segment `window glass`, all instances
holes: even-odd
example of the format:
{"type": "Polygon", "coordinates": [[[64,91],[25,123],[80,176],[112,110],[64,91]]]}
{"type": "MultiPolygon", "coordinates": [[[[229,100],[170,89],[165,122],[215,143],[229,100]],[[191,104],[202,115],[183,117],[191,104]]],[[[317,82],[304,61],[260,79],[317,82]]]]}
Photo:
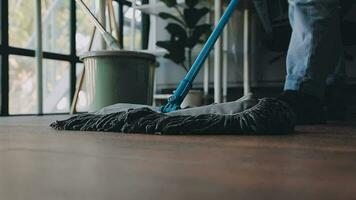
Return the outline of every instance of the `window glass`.
{"type": "Polygon", "coordinates": [[[19,47],[29,49],[35,49],[35,44],[34,23],[35,23],[34,16],[34,7],[35,1],[31,0],[32,1],[24,0],[9,0],[9,44],[11,46],[19,47]]]}
{"type": "Polygon", "coordinates": [[[35,59],[32,57],[10,55],[9,58],[9,114],[35,114],[37,111],[37,83],[36,78],[35,59]]]}
{"type": "MultiPolygon", "coordinates": [[[[42,0],[42,23],[43,35],[42,33],[43,41],[43,51],[65,54],[70,54],[70,9],[69,5],[70,1],[68,0],[42,0]]],[[[33,2],[31,1],[25,1],[28,2],[33,2]]]]}
{"type": "Polygon", "coordinates": [[[70,63],[65,61],[61,61],[55,60],[44,59],[43,66],[43,109],[44,113],[60,113],[69,112],[69,104],[70,100],[69,91],[70,63]]]}
{"type": "MultiPolygon", "coordinates": [[[[70,54],[70,17],[69,0],[41,0],[42,10],[41,17],[42,15],[42,25],[43,33],[42,31],[43,51],[66,54],[70,54]]],[[[9,45],[12,46],[28,49],[35,49],[36,45],[36,36],[34,27],[35,25],[35,1],[19,0],[9,0],[9,45]]]]}
{"type": "Polygon", "coordinates": [[[123,8],[124,20],[124,29],[123,27],[124,35],[123,33],[124,39],[123,37],[124,43],[124,48],[129,49],[131,48],[132,44],[132,37],[134,37],[134,48],[137,49],[141,49],[141,41],[142,37],[141,24],[142,22],[141,11],[140,11],[136,9],[134,13],[134,9],[128,6],[124,6],[123,8]],[[134,16],[135,18],[135,23],[134,30],[132,30],[131,25],[131,21],[134,16]]]}
{"type": "MultiPolygon", "coordinates": [[[[89,104],[87,96],[87,92],[86,81],[85,76],[84,78],[80,92],[79,92],[77,104],[76,108],[77,112],[87,112],[88,110],[88,106],[89,104]]],[[[76,66],[76,70],[77,80],[79,80],[84,68],[84,66],[82,63],[78,63],[76,66]]]]}
{"type": "MultiPolygon", "coordinates": [[[[35,59],[32,57],[9,55],[9,88],[10,86],[9,95],[9,114],[36,114],[38,106],[37,101],[37,87],[36,68],[35,59]]],[[[70,64],[65,61],[61,61],[44,59],[43,64],[43,109],[44,113],[60,113],[69,111],[69,74],[70,64]]]]}
{"type": "MultiPolygon", "coordinates": [[[[87,16],[79,6],[76,6],[76,16],[77,20],[76,24],[77,28],[76,37],[76,51],[79,56],[85,52],[88,51],[89,42],[93,31],[94,25],[92,24],[87,16]]],[[[98,5],[98,1],[96,0],[83,0],[83,1],[91,11],[93,13],[97,13],[98,5]]],[[[96,39],[93,44],[93,48],[91,49],[95,49],[96,46],[98,46],[97,38],[99,37],[98,30],[96,33],[96,39]]]]}

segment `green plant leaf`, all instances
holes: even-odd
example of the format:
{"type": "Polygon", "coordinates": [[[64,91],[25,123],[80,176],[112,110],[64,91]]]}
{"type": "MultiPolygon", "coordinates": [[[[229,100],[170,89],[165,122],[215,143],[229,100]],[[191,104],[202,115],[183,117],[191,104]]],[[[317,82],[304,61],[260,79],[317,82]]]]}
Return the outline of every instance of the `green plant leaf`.
{"type": "Polygon", "coordinates": [[[181,42],[185,42],[187,39],[187,34],[184,28],[177,24],[173,23],[170,23],[165,27],[168,32],[170,33],[171,37],[177,37],[179,38],[174,40],[179,40],[181,42]]]}
{"type": "Polygon", "coordinates": [[[182,42],[171,40],[169,41],[158,41],[156,44],[156,45],[165,49],[169,52],[169,53],[164,56],[164,57],[173,61],[174,63],[179,64],[184,63],[185,59],[185,48],[183,43],[182,45],[182,42]]]}
{"type": "Polygon", "coordinates": [[[160,12],[162,13],[159,13],[159,17],[166,20],[169,19],[171,19],[175,21],[184,26],[185,26],[184,22],[182,22],[184,21],[175,16],[169,13],[164,12],[160,12]]]}
{"type": "Polygon", "coordinates": [[[192,35],[187,41],[187,46],[190,48],[192,48],[201,41],[203,35],[208,35],[211,31],[211,25],[209,24],[201,24],[203,25],[198,25],[193,31],[192,35]]]}
{"type": "Polygon", "coordinates": [[[209,14],[209,9],[207,8],[199,8],[201,9],[193,8],[186,8],[188,9],[184,9],[184,15],[185,21],[188,27],[190,28],[194,28],[203,16],[205,16],[208,12],[209,14]]]}
{"type": "Polygon", "coordinates": [[[177,1],[175,0],[160,0],[168,7],[172,7],[177,5],[177,1]]]}
{"type": "Polygon", "coordinates": [[[171,60],[175,63],[180,65],[184,63],[185,59],[185,46],[187,39],[187,35],[185,29],[183,28],[178,24],[173,23],[169,23],[166,27],[167,31],[171,34],[170,40],[166,41],[157,41],[156,45],[165,49],[169,52],[169,53],[164,56],[166,58],[171,60]]]}
{"type": "Polygon", "coordinates": [[[189,7],[191,7],[191,8],[196,6],[198,4],[198,0],[185,0],[185,4],[189,7]]]}

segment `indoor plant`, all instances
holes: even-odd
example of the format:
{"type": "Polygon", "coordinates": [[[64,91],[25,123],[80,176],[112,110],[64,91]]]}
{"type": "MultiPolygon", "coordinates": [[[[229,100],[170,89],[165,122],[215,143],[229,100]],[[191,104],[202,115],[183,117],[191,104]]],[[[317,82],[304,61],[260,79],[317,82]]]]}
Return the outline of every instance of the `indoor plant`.
{"type": "Polygon", "coordinates": [[[202,43],[209,34],[211,30],[211,25],[204,23],[199,23],[201,19],[209,13],[209,9],[205,7],[198,7],[199,0],[185,0],[184,6],[178,5],[177,0],[161,0],[166,6],[175,10],[175,13],[163,12],[159,13],[159,17],[166,20],[169,20],[169,22],[165,28],[170,35],[170,39],[165,41],[158,41],[156,45],[163,48],[167,50],[168,52],[164,57],[172,61],[182,67],[187,72],[192,64],[192,50],[197,44],[202,43]],[[186,56],[188,60],[186,62],[186,56]]]}

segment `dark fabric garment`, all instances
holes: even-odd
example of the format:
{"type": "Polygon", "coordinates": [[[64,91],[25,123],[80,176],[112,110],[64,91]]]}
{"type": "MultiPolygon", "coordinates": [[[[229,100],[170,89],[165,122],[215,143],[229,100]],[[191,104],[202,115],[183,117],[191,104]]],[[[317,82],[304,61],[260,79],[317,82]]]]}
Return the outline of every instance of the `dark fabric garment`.
{"type": "Polygon", "coordinates": [[[58,130],[98,131],[110,132],[133,133],[160,134],[283,134],[293,132],[296,118],[294,113],[290,106],[286,103],[277,99],[271,98],[263,98],[254,106],[236,114],[210,114],[188,115],[170,115],[157,112],[147,107],[131,109],[127,111],[118,112],[107,114],[84,114],[72,117],[66,120],[53,122],[50,126],[58,130]]]}

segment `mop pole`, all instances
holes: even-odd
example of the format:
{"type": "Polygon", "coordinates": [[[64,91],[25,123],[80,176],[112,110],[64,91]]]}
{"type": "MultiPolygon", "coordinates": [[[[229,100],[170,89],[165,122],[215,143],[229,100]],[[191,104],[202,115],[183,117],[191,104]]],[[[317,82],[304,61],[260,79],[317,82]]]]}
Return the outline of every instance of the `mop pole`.
{"type": "Polygon", "coordinates": [[[78,4],[87,15],[88,17],[91,21],[96,27],[97,29],[101,34],[108,46],[114,50],[119,50],[120,48],[116,40],[111,34],[106,31],[104,27],[98,20],[85,4],[82,0],[76,0],[76,1],[78,4]]]}
{"type": "Polygon", "coordinates": [[[211,34],[188,72],[183,80],[179,84],[177,88],[173,93],[173,94],[168,100],[167,104],[161,108],[161,112],[165,113],[173,111],[180,109],[180,105],[191,88],[192,87],[192,83],[199,72],[204,62],[208,56],[216,41],[221,34],[221,33],[232,14],[234,9],[237,4],[239,0],[231,0],[218,23],[211,34]]]}

